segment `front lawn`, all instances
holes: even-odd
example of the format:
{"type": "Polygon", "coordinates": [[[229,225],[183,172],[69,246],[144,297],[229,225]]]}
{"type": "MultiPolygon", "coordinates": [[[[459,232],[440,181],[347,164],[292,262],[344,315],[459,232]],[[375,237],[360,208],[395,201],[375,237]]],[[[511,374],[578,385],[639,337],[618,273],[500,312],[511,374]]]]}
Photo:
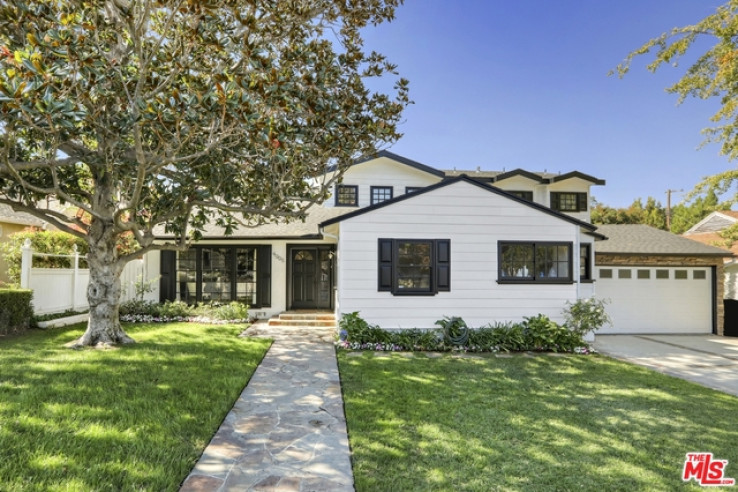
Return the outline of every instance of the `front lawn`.
{"type": "Polygon", "coordinates": [[[693,481],[686,485],[681,478],[686,453],[697,451],[712,452],[716,459],[729,459],[725,476],[738,479],[738,398],[601,356],[555,356],[551,355],[461,358],[450,355],[431,359],[422,354],[355,354],[339,351],[338,356],[357,492],[387,490],[459,490],[470,491],[511,490],[579,490],[612,491],[701,489],[693,481]]]}
{"type": "Polygon", "coordinates": [[[110,350],[70,350],[62,345],[81,336],[85,326],[81,325],[44,331],[33,330],[23,335],[0,339],[0,491],[176,491],[248,381],[268,348],[268,341],[237,338],[242,326],[221,326],[180,323],[128,325],[124,328],[139,343],[110,350]]]}

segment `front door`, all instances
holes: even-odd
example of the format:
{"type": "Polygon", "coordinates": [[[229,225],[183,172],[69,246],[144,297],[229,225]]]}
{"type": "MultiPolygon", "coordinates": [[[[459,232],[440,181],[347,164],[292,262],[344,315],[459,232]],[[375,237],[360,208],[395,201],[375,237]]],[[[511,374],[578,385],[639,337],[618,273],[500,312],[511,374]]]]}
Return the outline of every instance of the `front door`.
{"type": "Polygon", "coordinates": [[[291,249],[290,257],[291,261],[291,309],[332,309],[333,268],[333,253],[331,247],[302,247],[296,246],[291,249]]]}

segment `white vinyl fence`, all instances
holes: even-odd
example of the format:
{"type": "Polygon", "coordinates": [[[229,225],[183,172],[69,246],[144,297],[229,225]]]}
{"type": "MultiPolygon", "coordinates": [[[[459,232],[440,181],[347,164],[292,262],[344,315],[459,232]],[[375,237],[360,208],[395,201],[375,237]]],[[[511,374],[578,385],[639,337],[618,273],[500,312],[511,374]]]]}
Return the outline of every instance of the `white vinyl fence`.
{"type": "MultiPolygon", "coordinates": [[[[87,288],[89,281],[89,268],[79,268],[80,255],[74,246],[74,253],[69,255],[56,255],[33,252],[30,240],[26,240],[22,248],[21,287],[33,290],[33,304],[35,314],[62,312],[68,309],[81,310],[88,309],[87,294],[87,288]],[[43,257],[66,257],[72,260],[72,268],[36,268],[32,266],[34,256],[43,257]]],[[[129,262],[124,269],[121,278],[121,303],[135,298],[136,294],[135,284],[142,279],[152,280],[148,274],[148,259],[146,255],[142,259],[129,262]]],[[[146,295],[147,300],[151,300],[151,295],[146,295]]]]}

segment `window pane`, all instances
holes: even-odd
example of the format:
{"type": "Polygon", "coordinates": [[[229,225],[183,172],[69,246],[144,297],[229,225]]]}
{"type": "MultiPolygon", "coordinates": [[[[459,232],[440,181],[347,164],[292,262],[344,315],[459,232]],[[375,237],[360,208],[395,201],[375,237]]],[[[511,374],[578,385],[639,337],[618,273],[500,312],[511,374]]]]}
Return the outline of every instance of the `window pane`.
{"type": "Polygon", "coordinates": [[[599,277],[602,279],[609,279],[613,278],[613,273],[612,269],[600,269],[599,273],[599,277]]]}
{"type": "Polygon", "coordinates": [[[256,248],[238,248],[236,251],[236,300],[252,305],[256,305],[256,275],[257,271],[256,266],[256,248]]]}
{"type": "Polygon", "coordinates": [[[568,246],[560,245],[538,245],[536,248],[536,276],[539,278],[569,278],[569,261],[568,246]]]}
{"type": "Polygon", "coordinates": [[[501,261],[500,270],[502,278],[533,278],[534,268],[534,248],[533,244],[503,244],[501,247],[501,261]]]}
{"type": "Polygon", "coordinates": [[[196,303],[197,270],[196,270],[198,249],[193,248],[178,254],[177,277],[177,298],[182,301],[189,303],[196,303]]]}
{"type": "Polygon", "coordinates": [[[591,280],[590,269],[590,244],[584,244],[580,246],[580,280],[591,280]]]}
{"type": "Polygon", "coordinates": [[[337,188],[337,196],[336,201],[337,205],[349,206],[353,206],[358,204],[358,187],[353,185],[339,185],[337,188]]]}
{"type": "Polygon", "coordinates": [[[373,205],[391,199],[393,194],[393,187],[371,187],[371,204],[373,205]]]}
{"type": "Polygon", "coordinates": [[[415,290],[430,291],[431,287],[431,258],[432,244],[429,242],[400,242],[397,246],[398,257],[397,268],[397,288],[400,290],[415,290]]]}

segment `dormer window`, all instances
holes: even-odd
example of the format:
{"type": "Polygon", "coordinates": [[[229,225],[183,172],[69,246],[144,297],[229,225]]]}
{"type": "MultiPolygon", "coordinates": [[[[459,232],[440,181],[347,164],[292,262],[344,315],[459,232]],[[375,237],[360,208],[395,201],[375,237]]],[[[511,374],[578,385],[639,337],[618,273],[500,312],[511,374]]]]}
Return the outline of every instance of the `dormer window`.
{"type": "Polygon", "coordinates": [[[529,201],[533,202],[533,192],[531,191],[506,191],[510,194],[519,198],[529,201]]]}
{"type": "Polygon", "coordinates": [[[336,199],[335,206],[358,206],[358,186],[354,185],[336,185],[336,199]]]}
{"type": "Polygon", "coordinates": [[[587,202],[588,200],[587,193],[573,192],[551,192],[550,196],[551,198],[551,208],[557,211],[564,212],[587,212],[587,202]]]}
{"type": "Polygon", "coordinates": [[[370,190],[371,194],[371,206],[393,198],[393,187],[389,186],[371,186],[370,190]]]}

